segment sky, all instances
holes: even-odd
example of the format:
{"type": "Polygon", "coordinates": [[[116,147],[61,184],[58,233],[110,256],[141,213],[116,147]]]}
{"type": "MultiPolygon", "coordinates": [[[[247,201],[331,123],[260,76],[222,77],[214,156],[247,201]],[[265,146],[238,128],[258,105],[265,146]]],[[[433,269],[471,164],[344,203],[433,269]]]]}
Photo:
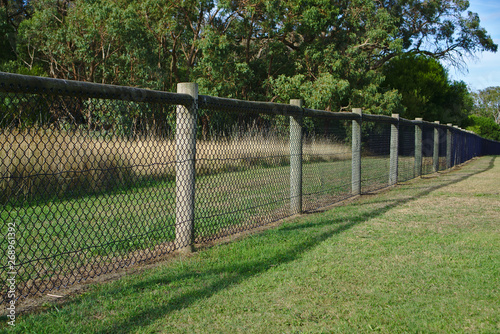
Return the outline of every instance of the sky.
{"type": "Polygon", "coordinates": [[[468,72],[462,73],[452,68],[449,68],[449,75],[452,80],[464,81],[473,91],[477,91],[494,86],[500,86],[500,0],[469,0],[470,4],[469,10],[478,14],[481,21],[481,26],[485,28],[492,38],[495,43],[499,45],[499,50],[497,53],[487,52],[477,54],[477,59],[473,60],[467,60],[467,64],[468,72]]]}

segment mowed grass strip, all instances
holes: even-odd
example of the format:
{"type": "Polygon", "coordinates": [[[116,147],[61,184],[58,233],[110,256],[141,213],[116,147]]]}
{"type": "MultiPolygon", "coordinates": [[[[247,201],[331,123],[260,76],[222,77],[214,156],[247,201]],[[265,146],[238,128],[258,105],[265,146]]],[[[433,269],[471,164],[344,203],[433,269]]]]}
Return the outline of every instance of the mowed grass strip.
{"type": "MultiPolygon", "coordinates": [[[[97,285],[83,295],[70,297],[64,305],[48,305],[39,313],[19,315],[13,332],[22,333],[370,333],[374,332],[389,333],[494,333],[500,331],[500,274],[500,158],[483,157],[455,171],[406,183],[386,192],[365,196],[354,202],[323,212],[300,217],[284,223],[279,227],[229,243],[202,250],[189,257],[179,257],[163,265],[107,284],[97,285]]],[[[6,319],[2,319],[3,330],[7,330],[6,319]]]]}

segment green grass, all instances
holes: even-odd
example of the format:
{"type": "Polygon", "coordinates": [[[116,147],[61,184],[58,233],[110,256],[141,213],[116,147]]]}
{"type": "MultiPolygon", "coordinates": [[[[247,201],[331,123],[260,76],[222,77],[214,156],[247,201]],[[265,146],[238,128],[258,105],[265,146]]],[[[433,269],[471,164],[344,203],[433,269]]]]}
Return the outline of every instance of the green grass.
{"type": "MultiPolygon", "coordinates": [[[[474,161],[461,169],[435,177],[411,181],[384,193],[366,196],[355,202],[321,213],[301,217],[284,223],[277,228],[249,236],[244,239],[202,250],[189,257],[177,257],[169,262],[110,283],[95,286],[81,296],[70,296],[63,305],[46,305],[40,313],[19,315],[14,333],[373,333],[494,333],[500,331],[499,299],[500,272],[500,164],[498,158],[486,157],[474,161]]],[[[2,319],[3,330],[7,332],[6,319],[2,319]]]]}
{"type": "MultiPolygon", "coordinates": [[[[175,209],[175,183],[167,179],[108,192],[63,200],[47,201],[22,206],[4,207],[0,215],[5,229],[9,220],[17,223],[17,255],[19,287],[30,279],[47,279],[61,272],[78,268],[97,261],[102,266],[117,256],[126,256],[129,252],[151,248],[158,244],[172,242],[175,235],[174,215],[175,209]]],[[[243,171],[204,175],[197,178],[195,235],[198,240],[212,239],[231,233],[235,228],[250,225],[267,223],[289,215],[289,165],[267,168],[256,165],[243,171]]],[[[350,169],[345,168],[349,161],[304,163],[304,187],[306,196],[310,193],[316,203],[322,198],[331,201],[350,174],[350,169]]]]}

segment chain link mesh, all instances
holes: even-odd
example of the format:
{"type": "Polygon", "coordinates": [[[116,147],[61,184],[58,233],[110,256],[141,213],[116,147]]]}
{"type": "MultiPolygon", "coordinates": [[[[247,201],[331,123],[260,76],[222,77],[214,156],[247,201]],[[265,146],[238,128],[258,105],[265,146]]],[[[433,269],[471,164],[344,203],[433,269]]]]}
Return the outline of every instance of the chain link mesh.
{"type": "Polygon", "coordinates": [[[252,113],[235,112],[227,114],[211,110],[200,110],[199,131],[200,139],[197,144],[196,164],[195,239],[200,242],[212,240],[265,224],[289,216],[290,198],[290,155],[287,118],[283,116],[272,116],[261,114],[256,110],[252,113]],[[209,120],[216,124],[225,124],[218,127],[210,126],[209,120]],[[223,117],[218,122],[214,120],[219,117],[223,117]]]}
{"type": "MultiPolygon", "coordinates": [[[[0,137],[1,209],[2,230],[9,222],[16,225],[16,264],[15,268],[18,294],[23,297],[38,294],[121,268],[172,251],[174,235],[175,146],[172,138],[173,130],[166,120],[171,119],[172,106],[156,103],[64,96],[0,93],[2,120],[0,137]]],[[[4,283],[1,292],[5,300],[4,283]]],[[[4,255],[7,247],[2,242],[4,255]]]]}
{"type": "MultiPolygon", "coordinates": [[[[349,113],[330,113],[309,110],[304,117],[284,105],[256,103],[202,96],[195,102],[184,95],[101,86],[81,91],[22,85],[7,87],[0,82],[0,202],[0,224],[4,235],[9,224],[15,224],[17,289],[18,297],[34,296],[170,253],[200,243],[210,241],[272,222],[302,211],[310,211],[339,201],[353,195],[352,121],[356,116],[349,113]],[[299,131],[291,129],[291,122],[299,131]]],[[[365,193],[387,187],[390,182],[391,120],[372,118],[361,122],[361,192],[365,193]]],[[[500,145],[459,130],[439,127],[439,171],[482,154],[500,154],[500,145]]],[[[400,181],[416,177],[416,124],[406,121],[399,124],[399,153],[397,173],[400,181]]],[[[422,174],[433,173],[435,124],[421,123],[422,133],[422,174]]],[[[3,276],[0,304],[7,300],[7,285],[3,276]]],[[[9,246],[5,242],[0,245],[2,254],[7,254],[9,246]]],[[[3,260],[0,266],[2,272],[12,271],[3,260]]],[[[50,84],[63,87],[61,82],[48,80],[50,84]]]]}
{"type": "Polygon", "coordinates": [[[388,186],[389,181],[390,159],[390,150],[391,124],[387,123],[380,123],[363,121],[362,138],[362,149],[361,168],[362,172],[361,183],[361,192],[365,193],[381,189],[388,186]]]}
{"type": "Polygon", "coordinates": [[[406,181],[412,179],[416,177],[415,162],[415,125],[408,123],[402,122],[399,127],[399,142],[398,181],[406,181]]]}
{"type": "Polygon", "coordinates": [[[303,143],[303,200],[304,210],[309,211],[334,203],[351,196],[351,179],[352,165],[351,142],[351,121],[323,118],[306,118],[305,123],[310,125],[310,130],[305,132],[303,143]]]}
{"type": "Polygon", "coordinates": [[[434,127],[430,125],[424,124],[422,127],[422,175],[432,174],[434,172],[433,169],[434,142],[434,127]]]}

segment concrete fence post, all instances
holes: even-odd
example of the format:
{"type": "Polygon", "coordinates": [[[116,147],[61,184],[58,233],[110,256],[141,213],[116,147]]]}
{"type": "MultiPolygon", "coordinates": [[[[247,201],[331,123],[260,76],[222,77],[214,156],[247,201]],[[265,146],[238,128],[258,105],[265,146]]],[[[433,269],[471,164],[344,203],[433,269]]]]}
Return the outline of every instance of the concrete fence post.
{"type": "MultiPolygon", "coordinates": [[[[303,149],[302,138],[303,134],[302,123],[302,116],[290,116],[290,206],[291,214],[298,214],[302,213],[302,171],[303,149]]],[[[299,99],[291,99],[289,104],[303,108],[303,100],[299,99]]]]}
{"type": "Polygon", "coordinates": [[[440,145],[439,126],[440,122],[439,121],[435,121],[434,133],[433,150],[433,171],[434,173],[439,171],[439,149],[440,145]]]}
{"type": "Polygon", "coordinates": [[[361,195],[361,132],[362,112],[362,108],[353,108],[352,112],[360,115],[360,118],[352,121],[352,195],[361,195]]]}
{"type": "Polygon", "coordinates": [[[414,167],[414,171],[415,177],[420,177],[422,174],[422,164],[423,154],[422,156],[423,137],[422,132],[423,134],[422,123],[423,119],[421,118],[415,118],[415,121],[419,122],[415,125],[415,138],[414,167]]]}
{"type": "Polygon", "coordinates": [[[194,218],[195,175],[196,137],[196,123],[198,103],[198,85],[195,83],[179,83],[177,86],[177,93],[187,94],[193,96],[193,104],[186,106],[178,105],[176,111],[176,213],[176,221],[175,228],[176,232],[175,243],[176,249],[182,252],[193,252],[194,218]]]}
{"type": "Polygon", "coordinates": [[[391,123],[390,153],[390,158],[389,179],[389,186],[395,185],[398,180],[398,168],[399,134],[399,114],[392,114],[392,117],[398,121],[394,124],[391,123]]]}
{"type": "Polygon", "coordinates": [[[452,157],[452,131],[451,129],[452,125],[453,124],[449,123],[446,125],[448,126],[446,134],[446,163],[447,169],[449,169],[453,166],[452,157]]]}

